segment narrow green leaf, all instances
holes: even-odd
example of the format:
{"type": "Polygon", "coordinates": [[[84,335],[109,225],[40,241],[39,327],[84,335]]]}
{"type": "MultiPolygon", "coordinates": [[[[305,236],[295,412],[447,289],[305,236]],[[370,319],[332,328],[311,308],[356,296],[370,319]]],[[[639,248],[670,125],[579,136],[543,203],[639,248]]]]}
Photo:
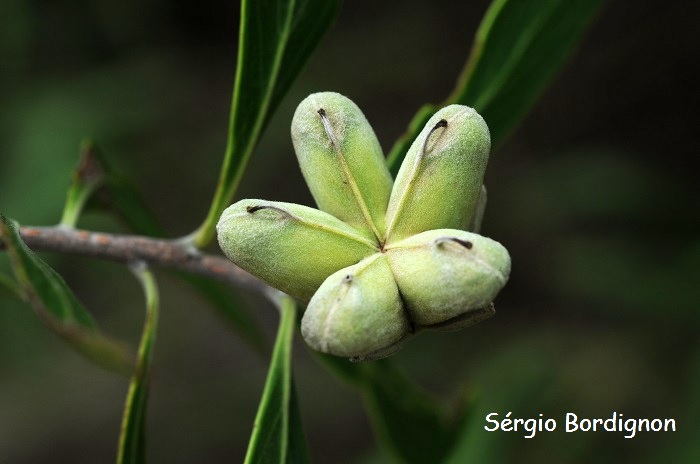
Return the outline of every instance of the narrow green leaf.
{"type": "Polygon", "coordinates": [[[550,0],[535,3],[510,0],[502,0],[496,2],[490,7],[476,36],[472,61],[465,70],[458,86],[449,100],[474,106],[488,122],[494,140],[499,141],[520,120],[571,54],[580,37],[601,5],[603,0],[576,1],[562,0],[550,0]]]}
{"type": "Polygon", "coordinates": [[[294,382],[292,381],[291,395],[290,399],[289,416],[289,434],[287,456],[286,462],[291,464],[304,463],[310,463],[311,461],[305,434],[303,428],[301,414],[294,382]]]}
{"type": "Polygon", "coordinates": [[[292,376],[292,342],[297,323],[296,318],[296,305],[290,297],[285,296],[280,298],[279,306],[281,314],[281,319],[263,394],[257,414],[245,461],[247,463],[299,463],[310,462],[302,427],[292,376]]]}
{"type": "MultiPolygon", "coordinates": [[[[516,447],[522,446],[522,434],[508,433],[493,433],[485,430],[485,417],[492,412],[499,412],[502,418],[508,411],[512,411],[515,417],[534,417],[521,415],[528,411],[539,411],[556,410],[557,406],[553,406],[562,395],[555,385],[562,376],[561,372],[551,369],[555,362],[556,354],[552,347],[557,345],[544,340],[541,334],[527,335],[511,344],[504,344],[486,355],[481,368],[469,373],[474,385],[488,386],[477,391],[469,407],[470,409],[443,464],[460,464],[464,463],[485,464],[512,461],[512,456],[516,456],[516,447]]],[[[575,446],[565,450],[553,448],[551,452],[552,462],[585,462],[575,446]]]]}
{"type": "Polygon", "coordinates": [[[90,315],[68,287],[62,277],[31,251],[21,239],[17,223],[0,214],[0,234],[10,258],[11,267],[19,284],[24,298],[34,309],[42,321],[53,331],[67,341],[76,349],[89,358],[105,368],[127,375],[133,369],[133,356],[124,345],[103,335],[90,315]]]}
{"type": "Polygon", "coordinates": [[[389,360],[384,360],[362,363],[353,363],[343,358],[320,354],[316,357],[327,369],[356,388],[362,393],[367,411],[372,421],[378,440],[403,463],[438,462],[446,456],[453,447],[464,424],[469,417],[470,402],[465,401],[449,414],[441,403],[428,394],[395,368],[389,360]]]}
{"type": "Polygon", "coordinates": [[[159,299],[157,284],[153,275],[144,265],[133,267],[134,273],[141,283],[146,299],[146,316],[138,353],[137,367],[131,379],[123,415],[117,460],[117,464],[142,464],[146,461],[145,454],[145,424],[152,355],[158,321],[159,299]]]}
{"type": "Polygon", "coordinates": [[[538,2],[511,0],[495,0],[488,9],[476,34],[470,56],[452,93],[442,105],[430,105],[422,108],[412,121],[407,132],[397,141],[389,155],[388,160],[391,172],[396,173],[410,145],[432,113],[442,106],[455,103],[471,106],[479,112],[488,124],[494,146],[500,142],[522,118],[563,65],[589,23],[602,4],[602,0],[579,1],[561,0],[545,0],[538,2]]]}
{"type": "Polygon", "coordinates": [[[416,385],[410,381],[387,361],[367,364],[364,370],[366,376],[361,388],[366,405],[378,437],[402,462],[413,463],[440,462],[450,450],[455,440],[457,431],[456,421],[449,419],[443,406],[416,385]]]}
{"type": "Polygon", "coordinates": [[[203,223],[195,233],[196,246],[202,247],[209,243],[214,236],[216,223],[224,209],[230,203],[242,177],[243,172],[267,122],[312,52],[333,21],[341,5],[340,0],[272,0],[264,1],[242,0],[241,8],[237,66],[229,125],[228,142],[217,188],[208,214],[203,223]]]}
{"type": "Polygon", "coordinates": [[[73,174],[71,185],[68,191],[63,213],[60,224],[69,227],[75,227],[76,224],[85,204],[94,191],[101,185],[104,180],[104,172],[96,155],[94,144],[90,141],[84,141],[81,147],[79,161],[73,174]]]}

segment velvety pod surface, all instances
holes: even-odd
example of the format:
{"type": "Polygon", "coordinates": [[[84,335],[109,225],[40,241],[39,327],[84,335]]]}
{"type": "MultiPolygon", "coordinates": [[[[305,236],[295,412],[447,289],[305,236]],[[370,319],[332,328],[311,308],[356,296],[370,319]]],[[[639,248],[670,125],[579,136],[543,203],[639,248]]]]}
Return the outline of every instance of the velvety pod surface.
{"type": "Polygon", "coordinates": [[[470,232],[450,229],[439,229],[421,233],[390,246],[387,252],[395,278],[413,322],[419,326],[429,326],[441,323],[469,311],[480,310],[488,306],[507,281],[510,271],[510,260],[507,250],[498,242],[470,232]]]}
{"type": "Polygon", "coordinates": [[[388,237],[390,241],[400,240],[418,233],[437,228],[467,229],[476,210],[490,149],[490,135],[484,119],[473,109],[462,105],[451,105],[438,111],[428,122],[410,148],[400,168],[392,191],[387,213],[388,237]]]}
{"type": "Polygon", "coordinates": [[[333,272],[356,263],[377,250],[374,243],[361,236],[356,230],[334,217],[315,209],[296,204],[247,199],[239,201],[225,210],[217,226],[219,244],[229,259],[245,270],[276,288],[303,301],[308,301],[324,280],[333,272]]]}
{"type": "Polygon", "coordinates": [[[378,253],[355,265],[342,269],[328,277],[313,296],[302,319],[302,334],[309,345],[317,350],[347,357],[365,358],[396,344],[403,338],[409,328],[403,305],[386,256],[378,253]]]}
{"type": "Polygon", "coordinates": [[[291,133],[294,146],[303,175],[319,208],[357,228],[364,235],[376,240],[383,237],[385,230],[385,214],[392,186],[392,181],[379,143],[372,128],[362,112],[351,100],[339,94],[331,92],[314,93],[301,102],[294,115],[291,133]]]}
{"type": "Polygon", "coordinates": [[[242,268],[275,287],[309,304],[302,320],[302,336],[316,350],[357,360],[375,359],[392,353],[420,329],[455,330],[475,323],[494,314],[492,301],[507,282],[510,271],[510,258],[506,249],[496,241],[463,229],[479,224],[485,199],[483,179],[490,148],[489,130],[481,117],[471,108],[454,104],[436,112],[411,147],[393,185],[378,142],[369,123],[355,103],[338,93],[326,92],[309,95],[297,108],[292,125],[292,137],[302,173],[320,210],[294,204],[259,200],[242,200],[225,210],[217,227],[219,244],[226,255],[242,268]]]}

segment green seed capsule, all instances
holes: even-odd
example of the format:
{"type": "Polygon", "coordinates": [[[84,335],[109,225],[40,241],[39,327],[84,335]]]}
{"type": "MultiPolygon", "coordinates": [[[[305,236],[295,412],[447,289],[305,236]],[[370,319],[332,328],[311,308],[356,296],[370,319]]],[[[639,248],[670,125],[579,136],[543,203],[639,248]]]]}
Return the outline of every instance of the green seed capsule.
{"type": "Polygon", "coordinates": [[[446,228],[466,230],[476,210],[490,149],[490,137],[488,127],[480,115],[474,109],[460,105],[450,105],[437,112],[430,120],[410,148],[397,176],[391,195],[386,216],[387,228],[387,242],[391,243],[428,230],[446,228]]]}
{"type": "Polygon", "coordinates": [[[439,329],[443,325],[447,328],[454,322],[462,322],[464,326],[468,325],[468,313],[475,311],[483,315],[507,280],[510,272],[510,257],[506,249],[496,241],[470,232],[447,229],[439,229],[425,232],[388,246],[387,254],[400,291],[414,324],[418,327],[434,326],[439,329]]]}
{"type": "Polygon", "coordinates": [[[364,237],[351,227],[329,214],[307,207],[295,204],[248,199],[239,201],[225,210],[217,226],[219,245],[229,259],[245,270],[276,288],[305,302],[309,300],[316,290],[331,273],[358,262],[377,251],[376,244],[364,237]]]}
{"type": "Polygon", "coordinates": [[[377,253],[357,264],[341,270],[329,276],[320,287],[311,300],[302,319],[301,331],[304,338],[311,347],[319,351],[356,360],[376,359],[390,354],[397,350],[405,337],[409,332],[409,326],[392,272],[385,255],[377,253]]]}
{"type": "Polygon", "coordinates": [[[333,215],[363,232],[366,237],[378,241],[383,241],[385,232],[385,214],[392,186],[392,180],[385,163],[381,148],[372,128],[359,108],[349,99],[337,93],[324,92],[312,94],[300,103],[293,118],[291,132],[294,146],[303,175],[317,204],[321,210],[333,215]]]}

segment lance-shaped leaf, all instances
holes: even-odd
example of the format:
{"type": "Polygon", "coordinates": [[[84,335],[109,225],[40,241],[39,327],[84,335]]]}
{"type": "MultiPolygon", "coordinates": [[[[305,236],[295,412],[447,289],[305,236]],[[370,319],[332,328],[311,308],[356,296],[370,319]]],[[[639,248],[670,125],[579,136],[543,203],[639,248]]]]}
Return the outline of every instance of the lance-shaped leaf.
{"type": "Polygon", "coordinates": [[[215,226],[222,212],[230,202],[242,177],[243,172],[267,122],[310,55],[335,18],[341,4],[340,0],[271,0],[263,1],[243,0],[241,6],[237,65],[230,116],[227,146],[217,188],[207,217],[196,233],[196,242],[198,246],[206,245],[213,238],[215,226]]]}
{"type": "Polygon", "coordinates": [[[370,418],[380,442],[402,462],[409,463],[439,463],[453,445],[459,423],[464,412],[462,407],[447,415],[446,407],[409,379],[393,365],[385,361],[364,364],[364,377],[361,389],[370,418]]]}
{"type": "Polygon", "coordinates": [[[296,326],[296,309],[294,301],[284,295],[278,301],[281,317],[266,383],[258,410],[245,461],[246,464],[283,463],[306,463],[310,462],[292,376],[292,357],[293,337],[296,326]]]}
{"type": "Polygon", "coordinates": [[[357,264],[340,270],[327,278],[312,298],[304,314],[301,327],[302,335],[309,346],[321,352],[361,360],[375,359],[390,355],[398,349],[401,343],[409,333],[410,328],[397,287],[385,254],[376,253],[357,264]]]}
{"type": "Polygon", "coordinates": [[[490,139],[488,127],[479,114],[471,108],[459,105],[452,105],[438,111],[429,121],[411,147],[402,165],[393,188],[387,212],[387,242],[391,243],[428,230],[444,228],[467,229],[476,211],[490,149],[490,139]]]}
{"type": "Polygon", "coordinates": [[[384,359],[368,363],[352,363],[345,359],[316,352],[316,359],[331,372],[360,391],[365,401],[365,405],[380,444],[394,454],[400,462],[412,463],[441,462],[443,457],[450,451],[468,411],[469,403],[461,402],[449,410],[396,368],[390,360],[384,359]]]}
{"type": "MultiPolygon", "coordinates": [[[[489,124],[494,145],[502,141],[522,118],[568,59],[581,36],[602,4],[602,0],[575,1],[563,0],[548,0],[537,2],[514,0],[494,0],[482,20],[474,40],[471,53],[452,93],[441,106],[457,103],[474,107],[489,124]]],[[[405,135],[397,141],[388,157],[391,173],[396,172],[409,146],[430,116],[440,106],[428,105],[420,109],[411,123],[405,135]]]]}
{"type": "Polygon", "coordinates": [[[364,233],[370,240],[383,241],[385,229],[384,216],[389,199],[392,183],[378,140],[371,126],[357,105],[347,98],[333,91],[311,94],[298,105],[292,123],[292,139],[303,175],[316,202],[320,209],[348,223],[364,233]]]}
{"type": "Polygon", "coordinates": [[[80,352],[101,366],[127,375],[133,370],[133,357],[127,347],[101,333],[93,319],[66,284],[62,277],[31,251],[22,240],[16,223],[0,214],[0,236],[9,255],[12,268],[24,297],[33,308],[42,321],[53,331],[67,341],[80,352]]]}
{"type": "Polygon", "coordinates": [[[150,367],[158,322],[159,302],[158,287],[152,272],[142,265],[132,267],[143,288],[146,299],[146,316],[139,348],[136,370],[132,376],[125,405],[120,434],[117,464],[142,464],[146,462],[145,445],[145,434],[146,410],[150,377],[150,367]]]}
{"type": "Polygon", "coordinates": [[[229,259],[247,271],[276,288],[303,301],[308,301],[324,280],[333,272],[356,263],[378,250],[374,243],[361,235],[353,228],[333,216],[315,209],[295,204],[246,199],[235,203],[224,212],[217,226],[219,245],[229,259]]]}
{"type": "Polygon", "coordinates": [[[390,246],[387,252],[399,289],[413,321],[419,328],[448,322],[457,317],[474,312],[476,317],[484,317],[483,309],[487,308],[507,281],[510,271],[510,257],[507,251],[500,243],[485,237],[465,231],[442,229],[422,233],[390,246]]]}
{"type": "Polygon", "coordinates": [[[474,106],[488,122],[495,140],[501,140],[523,116],[568,58],[582,33],[602,4],[601,0],[578,1],[552,0],[537,3],[512,0],[497,0],[490,6],[476,34],[472,54],[455,90],[447,101],[474,106]]]}

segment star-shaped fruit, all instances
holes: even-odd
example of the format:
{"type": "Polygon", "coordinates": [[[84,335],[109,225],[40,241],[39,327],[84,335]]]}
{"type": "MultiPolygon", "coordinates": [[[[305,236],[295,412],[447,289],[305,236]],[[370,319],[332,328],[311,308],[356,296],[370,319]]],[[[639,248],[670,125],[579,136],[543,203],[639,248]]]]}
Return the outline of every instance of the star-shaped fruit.
{"type": "Polygon", "coordinates": [[[224,211],[217,226],[219,246],[234,263],[272,286],[308,304],[302,320],[302,336],[316,350],[357,360],[376,359],[394,353],[409,336],[422,329],[455,330],[475,323],[494,314],[492,301],[507,281],[510,270],[510,255],[500,243],[477,234],[486,197],[482,182],[491,146],[488,126],[474,109],[454,104],[441,109],[431,118],[410,148],[393,183],[378,141],[363,113],[351,100],[337,93],[325,92],[311,95],[299,104],[292,122],[292,137],[301,170],[319,209],[288,203],[246,199],[239,201],[224,211]]]}

